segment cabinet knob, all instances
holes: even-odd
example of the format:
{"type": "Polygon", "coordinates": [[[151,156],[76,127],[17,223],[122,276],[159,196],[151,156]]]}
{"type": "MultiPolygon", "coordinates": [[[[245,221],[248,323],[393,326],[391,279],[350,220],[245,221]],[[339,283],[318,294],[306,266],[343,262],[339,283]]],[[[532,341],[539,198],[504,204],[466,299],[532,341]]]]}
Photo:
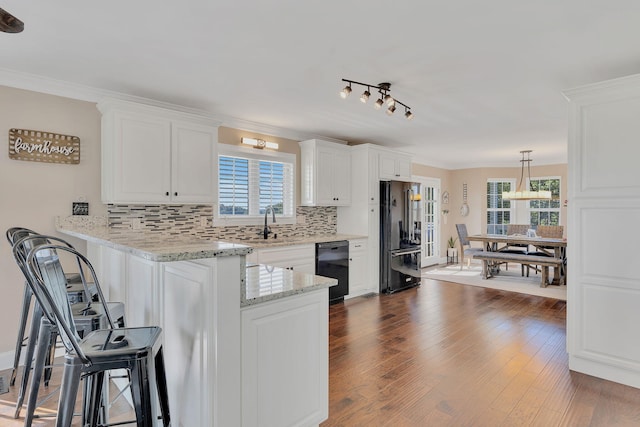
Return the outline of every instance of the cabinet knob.
{"type": "Polygon", "coordinates": [[[176,192],[175,191],[174,196],[178,196],[178,193],[176,192]]]}
{"type": "Polygon", "coordinates": [[[169,196],[170,193],[168,192],[166,192],[166,196],[169,196]]]}

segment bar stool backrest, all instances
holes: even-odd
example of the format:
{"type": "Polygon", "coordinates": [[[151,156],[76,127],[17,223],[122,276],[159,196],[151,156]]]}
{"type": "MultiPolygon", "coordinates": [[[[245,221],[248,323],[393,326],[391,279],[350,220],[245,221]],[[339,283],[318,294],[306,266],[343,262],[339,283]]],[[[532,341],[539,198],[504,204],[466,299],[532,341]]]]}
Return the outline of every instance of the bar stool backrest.
{"type": "Polygon", "coordinates": [[[58,251],[67,252],[75,256],[81,267],[86,266],[90,272],[98,293],[100,303],[103,305],[110,329],[114,329],[115,325],[110,315],[109,310],[99,285],[96,273],[87,258],[71,247],[51,244],[45,244],[32,248],[27,257],[27,269],[35,282],[42,298],[47,301],[45,308],[55,320],[61,334],[66,350],[75,352],[82,362],[86,364],[92,364],[79,345],[80,338],[75,327],[70,304],[66,294],[66,279],[58,255],[58,251]]]}

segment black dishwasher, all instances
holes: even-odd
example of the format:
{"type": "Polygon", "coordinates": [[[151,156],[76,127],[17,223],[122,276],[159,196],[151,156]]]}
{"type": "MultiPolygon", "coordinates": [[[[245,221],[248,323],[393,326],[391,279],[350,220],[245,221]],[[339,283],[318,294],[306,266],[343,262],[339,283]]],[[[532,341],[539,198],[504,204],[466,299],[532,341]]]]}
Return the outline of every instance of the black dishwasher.
{"type": "Polygon", "coordinates": [[[345,296],[349,291],[349,241],[333,241],[333,242],[316,243],[316,275],[334,278],[338,280],[338,285],[329,288],[329,303],[331,304],[343,301],[345,296]]]}

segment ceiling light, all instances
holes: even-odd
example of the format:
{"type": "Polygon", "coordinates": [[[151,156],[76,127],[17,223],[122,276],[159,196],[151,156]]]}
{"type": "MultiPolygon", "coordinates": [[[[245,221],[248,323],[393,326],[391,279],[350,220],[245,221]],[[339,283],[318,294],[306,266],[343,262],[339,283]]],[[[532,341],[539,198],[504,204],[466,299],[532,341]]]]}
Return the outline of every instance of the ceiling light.
{"type": "Polygon", "coordinates": [[[342,91],[340,92],[340,96],[344,99],[348,97],[352,91],[351,87],[351,83],[348,84],[348,85],[344,87],[342,91]]]}
{"type": "Polygon", "coordinates": [[[380,83],[376,85],[358,82],[346,79],[342,79],[342,81],[347,83],[347,85],[340,93],[340,95],[343,99],[348,97],[352,90],[351,86],[354,84],[363,86],[367,88],[362,94],[360,98],[361,102],[366,103],[368,100],[371,94],[370,92],[371,88],[377,89],[380,96],[374,104],[374,109],[381,109],[386,102],[388,109],[386,110],[388,115],[392,115],[396,109],[396,104],[402,105],[405,109],[405,117],[412,120],[413,116],[409,106],[392,97],[390,94],[391,83],[380,83]]]}
{"type": "Polygon", "coordinates": [[[541,190],[537,191],[525,190],[523,184],[526,185],[524,178],[525,163],[526,163],[527,173],[527,183],[531,181],[530,172],[530,162],[531,164],[530,154],[533,150],[524,150],[519,152],[522,154],[521,165],[521,175],[518,187],[516,191],[502,192],[502,198],[506,200],[546,200],[551,199],[552,196],[551,191],[541,190]]]}
{"type": "Polygon", "coordinates": [[[8,12],[0,8],[0,31],[7,33],[19,33],[23,31],[24,27],[24,23],[20,20],[8,12]]]}
{"type": "Polygon", "coordinates": [[[371,95],[368,87],[368,89],[364,91],[360,98],[361,102],[366,103],[371,95]]]}
{"type": "Polygon", "coordinates": [[[249,138],[242,137],[241,140],[242,144],[249,145],[255,148],[259,149],[263,149],[265,148],[277,150],[279,147],[279,143],[269,142],[261,139],[257,139],[249,138]]]}

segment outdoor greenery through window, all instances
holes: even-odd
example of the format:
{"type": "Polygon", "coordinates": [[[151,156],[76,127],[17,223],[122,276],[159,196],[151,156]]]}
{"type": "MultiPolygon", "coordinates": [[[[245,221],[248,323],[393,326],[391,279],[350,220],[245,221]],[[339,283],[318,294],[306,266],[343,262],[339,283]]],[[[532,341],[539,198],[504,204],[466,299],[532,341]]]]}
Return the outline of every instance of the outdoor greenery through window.
{"type": "Polygon", "coordinates": [[[560,178],[554,177],[547,178],[538,178],[529,180],[530,190],[536,191],[541,190],[547,190],[551,191],[552,196],[551,200],[530,200],[529,205],[530,223],[532,226],[543,225],[560,225],[560,209],[561,205],[560,198],[560,178]]]}
{"type": "Polygon", "coordinates": [[[502,191],[510,191],[516,183],[511,180],[506,180],[490,179],[487,183],[487,234],[506,234],[507,225],[510,224],[513,216],[512,201],[502,199],[502,191]]]}
{"type": "Polygon", "coordinates": [[[294,168],[295,156],[286,154],[270,152],[254,152],[231,146],[221,148],[218,158],[218,218],[236,220],[246,220],[242,222],[259,224],[265,213],[265,209],[269,206],[273,207],[277,217],[284,218],[294,218],[294,168]]]}

